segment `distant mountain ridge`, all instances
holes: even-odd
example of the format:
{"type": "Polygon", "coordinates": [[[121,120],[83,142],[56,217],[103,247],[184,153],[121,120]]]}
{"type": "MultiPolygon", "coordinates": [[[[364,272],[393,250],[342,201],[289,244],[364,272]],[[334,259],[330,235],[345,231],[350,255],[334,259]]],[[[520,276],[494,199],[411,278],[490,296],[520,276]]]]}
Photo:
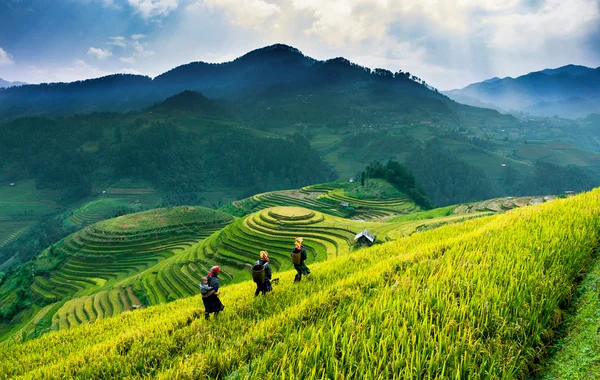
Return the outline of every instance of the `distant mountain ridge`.
{"type": "Polygon", "coordinates": [[[185,90],[197,91],[210,98],[223,98],[236,99],[255,96],[267,91],[287,91],[293,93],[302,88],[322,89],[329,86],[348,87],[369,83],[373,86],[387,86],[396,94],[409,94],[418,98],[435,99],[446,104],[450,100],[433,90],[414,76],[403,72],[394,73],[383,69],[372,70],[352,63],[343,57],[322,61],[305,56],[296,48],[281,44],[276,44],[252,51],[230,62],[220,63],[192,62],[175,68],[153,78],[139,75],[117,74],[94,79],[69,83],[56,83],[24,86],[0,90],[0,116],[9,117],[28,115],[63,115],[101,111],[127,111],[145,108],[185,90]]]}
{"type": "Polygon", "coordinates": [[[28,83],[16,81],[12,82],[7,81],[1,78],[0,79],[0,88],[6,88],[10,87],[26,85],[28,83]]]}
{"type": "Polygon", "coordinates": [[[568,65],[554,69],[546,69],[517,77],[495,78],[472,84],[464,88],[443,92],[456,101],[475,106],[486,106],[500,110],[521,112],[525,112],[537,116],[583,117],[589,114],[600,111],[600,68],[592,68],[576,65],[568,65]]]}

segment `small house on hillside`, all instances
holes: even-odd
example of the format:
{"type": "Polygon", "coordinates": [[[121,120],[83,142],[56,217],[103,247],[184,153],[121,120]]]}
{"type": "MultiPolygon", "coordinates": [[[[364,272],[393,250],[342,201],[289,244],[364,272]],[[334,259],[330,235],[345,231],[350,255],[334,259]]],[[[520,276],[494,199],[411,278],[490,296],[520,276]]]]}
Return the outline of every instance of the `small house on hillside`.
{"type": "Polygon", "coordinates": [[[349,207],[349,203],[347,202],[340,202],[339,206],[343,208],[347,208],[349,207]]]}
{"type": "Polygon", "coordinates": [[[15,183],[9,183],[11,184],[8,186],[13,187],[15,186],[15,183]]]}
{"type": "Polygon", "coordinates": [[[570,190],[568,191],[566,191],[564,192],[565,196],[572,196],[576,195],[576,191],[570,190]]]}
{"type": "Polygon", "coordinates": [[[365,230],[355,236],[354,240],[361,245],[367,245],[369,246],[373,244],[375,240],[375,236],[370,233],[366,228],[365,230]]]}

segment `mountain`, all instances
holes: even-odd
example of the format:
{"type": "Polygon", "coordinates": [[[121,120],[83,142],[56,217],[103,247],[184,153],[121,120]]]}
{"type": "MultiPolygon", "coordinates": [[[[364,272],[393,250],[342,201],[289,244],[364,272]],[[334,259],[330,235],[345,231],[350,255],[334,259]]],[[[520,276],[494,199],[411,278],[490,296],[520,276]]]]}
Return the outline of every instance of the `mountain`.
{"type": "Polygon", "coordinates": [[[228,112],[216,101],[210,99],[198,92],[189,90],[186,90],[178,94],[172,96],[159,103],[158,103],[147,109],[152,112],[162,112],[167,113],[173,111],[193,112],[197,115],[201,114],[204,116],[226,116],[228,112]]]}
{"type": "Polygon", "coordinates": [[[7,81],[1,78],[0,79],[0,88],[5,88],[17,86],[22,86],[28,84],[24,82],[17,82],[19,81],[11,82],[7,81]]]}
{"type": "Polygon", "coordinates": [[[525,112],[535,116],[557,116],[572,118],[582,117],[600,110],[600,67],[595,69],[583,66],[569,65],[561,67],[534,72],[515,78],[509,77],[500,79],[494,78],[481,82],[472,84],[464,88],[443,92],[456,101],[475,106],[483,106],[487,105],[491,108],[508,111],[525,112]]]}
{"type": "Polygon", "coordinates": [[[66,116],[71,114],[104,111],[124,111],[139,110],[186,90],[197,91],[210,98],[221,98],[234,102],[241,101],[243,108],[254,109],[254,103],[283,96],[327,94],[328,100],[331,95],[346,97],[360,97],[362,103],[365,95],[369,101],[403,103],[403,112],[408,108],[421,110],[420,114],[441,113],[449,114],[461,107],[408,73],[394,73],[381,69],[372,70],[352,63],[344,58],[337,58],[321,61],[305,56],[298,49],[285,45],[277,44],[252,51],[230,62],[216,64],[203,62],[194,62],[177,67],[154,78],[137,75],[112,75],[100,78],[70,83],[58,83],[22,86],[0,90],[0,117],[10,117],[32,115],[66,116]]]}

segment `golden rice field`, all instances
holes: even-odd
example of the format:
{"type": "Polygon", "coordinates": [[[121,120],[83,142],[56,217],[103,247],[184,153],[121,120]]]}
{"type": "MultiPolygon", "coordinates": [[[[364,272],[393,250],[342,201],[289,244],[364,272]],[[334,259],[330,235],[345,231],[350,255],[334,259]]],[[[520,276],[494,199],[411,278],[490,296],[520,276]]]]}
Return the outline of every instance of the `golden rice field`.
{"type": "Polygon", "coordinates": [[[562,315],[560,307],[570,299],[577,282],[594,259],[600,236],[600,189],[575,197],[446,226],[366,249],[350,252],[310,266],[313,273],[300,283],[293,283],[294,271],[281,272],[279,285],[266,297],[253,298],[254,283],[246,282],[223,287],[221,298],[227,309],[216,319],[204,320],[201,298],[196,296],[51,333],[24,343],[5,345],[0,352],[0,377],[31,379],[56,378],[148,378],[171,379],[224,378],[234,379],[315,378],[321,379],[494,378],[500,379],[523,378],[536,369],[536,362],[544,354],[562,315]]]}

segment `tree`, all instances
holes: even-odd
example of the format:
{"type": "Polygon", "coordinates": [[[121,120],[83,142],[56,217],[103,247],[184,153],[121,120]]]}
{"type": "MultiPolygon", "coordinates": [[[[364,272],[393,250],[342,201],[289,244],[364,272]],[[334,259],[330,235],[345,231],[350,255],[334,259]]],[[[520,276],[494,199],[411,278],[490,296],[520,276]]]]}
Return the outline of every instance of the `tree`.
{"type": "Polygon", "coordinates": [[[365,171],[362,171],[361,176],[361,186],[364,186],[365,184],[365,171]]]}

